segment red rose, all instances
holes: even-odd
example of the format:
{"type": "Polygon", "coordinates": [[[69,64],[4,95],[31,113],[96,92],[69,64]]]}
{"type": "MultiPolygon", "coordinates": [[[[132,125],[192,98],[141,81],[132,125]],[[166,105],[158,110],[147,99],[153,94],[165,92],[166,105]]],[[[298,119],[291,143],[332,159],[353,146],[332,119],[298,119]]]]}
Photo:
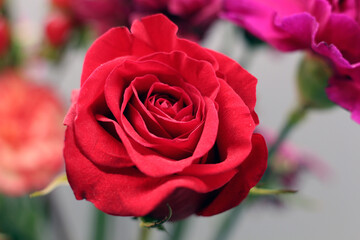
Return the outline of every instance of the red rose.
{"type": "Polygon", "coordinates": [[[195,43],[175,36],[178,28],[163,15],[154,15],[132,23],[131,32],[126,28],[114,28],[98,39],[89,50],[85,58],[80,90],[73,95],[73,104],[65,120],[67,126],[64,152],[68,179],[77,199],[87,199],[104,212],[115,215],[164,217],[167,213],[167,204],[173,209],[173,220],[181,219],[195,213],[199,215],[208,216],[220,213],[237,205],[246,197],[249,191],[260,179],[266,167],[267,149],[262,136],[253,132],[258,120],[254,111],[255,101],[256,79],[235,62],[223,55],[204,48],[195,43]]]}

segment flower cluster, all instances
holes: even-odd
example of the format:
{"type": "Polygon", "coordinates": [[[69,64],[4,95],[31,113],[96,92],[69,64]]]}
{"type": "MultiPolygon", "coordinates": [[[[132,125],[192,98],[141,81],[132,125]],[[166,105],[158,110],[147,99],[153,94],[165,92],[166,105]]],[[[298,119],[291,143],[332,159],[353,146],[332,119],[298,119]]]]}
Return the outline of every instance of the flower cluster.
{"type": "Polygon", "coordinates": [[[232,21],[238,24],[246,29],[256,36],[283,51],[290,51],[300,49],[307,49],[323,57],[329,61],[335,71],[329,82],[329,86],[327,90],[328,97],[336,103],[352,112],[352,118],[356,121],[360,123],[360,47],[360,4],[358,0],[336,1],[338,0],[308,0],[304,1],[290,0],[274,0],[264,1],[256,0],[252,1],[248,0],[225,0],[224,7],[223,17],[232,21]]]}

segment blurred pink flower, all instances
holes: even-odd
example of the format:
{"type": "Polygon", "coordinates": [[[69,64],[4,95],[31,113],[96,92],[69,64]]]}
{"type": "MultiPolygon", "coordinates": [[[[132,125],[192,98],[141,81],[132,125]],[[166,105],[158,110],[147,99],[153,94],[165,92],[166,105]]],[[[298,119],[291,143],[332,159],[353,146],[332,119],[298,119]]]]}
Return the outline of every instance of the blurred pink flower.
{"type": "MultiPolygon", "coordinates": [[[[273,157],[273,159],[268,165],[268,169],[274,177],[273,180],[275,179],[282,187],[293,188],[298,186],[300,182],[300,177],[304,172],[308,172],[321,179],[326,179],[330,172],[329,167],[313,154],[303,151],[293,145],[289,142],[284,142],[280,147],[277,152],[273,157]]],[[[257,131],[262,134],[264,137],[268,146],[272,146],[272,145],[276,139],[276,135],[271,132],[270,130],[261,128],[257,131]]]]}
{"type": "Polygon", "coordinates": [[[360,0],[347,0],[343,1],[337,0],[270,0],[266,1],[260,0],[225,0],[224,7],[223,17],[243,27],[256,36],[282,51],[289,51],[301,49],[308,49],[330,60],[335,70],[334,76],[330,79],[327,91],[328,97],[333,101],[352,112],[352,118],[360,124],[360,0]]]}
{"type": "Polygon", "coordinates": [[[179,33],[183,36],[195,40],[199,40],[214,21],[216,20],[221,9],[222,0],[171,0],[167,1],[163,0],[134,0],[134,10],[131,16],[132,20],[137,18],[156,13],[163,13],[179,26],[179,33]]]}
{"type": "Polygon", "coordinates": [[[99,34],[103,33],[112,27],[119,26],[128,26],[128,21],[130,6],[129,1],[123,0],[71,0],[71,10],[73,13],[75,19],[82,23],[90,24],[96,29],[99,34]]]}
{"type": "Polygon", "coordinates": [[[0,56],[5,52],[8,50],[10,43],[10,32],[7,20],[4,18],[0,16],[0,56]]]}
{"type": "Polygon", "coordinates": [[[63,166],[62,152],[63,144],[63,135],[64,129],[62,125],[62,120],[64,116],[64,110],[59,101],[49,89],[34,84],[23,79],[20,74],[13,71],[8,71],[0,74],[0,94],[1,98],[0,103],[0,192],[12,196],[19,196],[45,187],[59,171],[63,166]]]}

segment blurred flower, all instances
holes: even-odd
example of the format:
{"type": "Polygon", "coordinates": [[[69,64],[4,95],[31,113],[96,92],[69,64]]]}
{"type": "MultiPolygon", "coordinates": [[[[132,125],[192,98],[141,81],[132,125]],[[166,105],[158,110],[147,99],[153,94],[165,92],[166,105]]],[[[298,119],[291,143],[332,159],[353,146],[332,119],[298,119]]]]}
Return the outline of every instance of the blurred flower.
{"type": "Polygon", "coordinates": [[[329,86],[327,90],[328,97],[333,101],[352,112],[352,118],[360,124],[360,23],[360,2],[356,0],[338,1],[340,0],[308,0],[304,1],[290,0],[271,0],[267,1],[257,0],[225,0],[223,16],[241,26],[256,36],[272,45],[280,50],[287,51],[302,49],[308,49],[330,60],[335,70],[336,70],[329,82],[329,86]]]}
{"type": "Polygon", "coordinates": [[[222,0],[171,0],[167,1],[161,0],[134,0],[134,11],[131,16],[132,19],[160,12],[167,16],[175,23],[179,26],[179,32],[181,36],[195,40],[199,40],[204,34],[211,24],[217,19],[221,6],[222,0]]]}
{"type": "Polygon", "coordinates": [[[59,101],[49,89],[34,84],[24,80],[20,74],[10,70],[0,74],[0,94],[1,98],[0,105],[0,192],[12,196],[22,195],[35,190],[45,187],[54,176],[62,167],[63,130],[62,121],[64,114],[62,106],[59,101]]]}
{"type": "Polygon", "coordinates": [[[221,4],[222,0],[171,0],[169,1],[159,0],[75,0],[71,1],[67,0],[52,0],[52,5],[56,8],[72,15],[73,20],[78,27],[85,26],[90,26],[95,29],[98,35],[103,33],[112,27],[121,26],[125,26],[130,27],[130,23],[134,20],[149,15],[156,13],[162,13],[168,17],[179,26],[180,36],[193,40],[197,40],[201,39],[206,31],[217,18],[218,14],[221,9],[221,4]]]}
{"type": "Polygon", "coordinates": [[[60,9],[68,10],[71,6],[71,4],[72,0],[51,0],[51,4],[56,7],[60,9]]]}
{"type": "MultiPolygon", "coordinates": [[[[326,165],[315,156],[312,154],[302,151],[294,146],[289,142],[284,142],[280,147],[277,152],[269,162],[267,171],[268,171],[270,181],[266,182],[268,184],[275,184],[282,188],[296,188],[300,183],[300,178],[303,173],[308,172],[313,174],[320,179],[324,179],[328,176],[329,170],[328,166],[326,165]]],[[[272,146],[276,139],[276,135],[271,132],[270,130],[261,128],[258,132],[262,134],[264,137],[268,146],[272,146]]]]}
{"type": "Polygon", "coordinates": [[[10,32],[8,24],[6,19],[0,16],[0,55],[2,55],[8,48],[10,44],[10,32]]]}
{"type": "Polygon", "coordinates": [[[69,38],[72,25],[71,20],[69,16],[59,11],[60,12],[55,12],[51,14],[48,18],[46,22],[45,34],[47,39],[52,46],[59,47],[65,44],[69,38]]]}
{"type": "Polygon", "coordinates": [[[112,27],[119,26],[128,26],[128,19],[130,8],[130,4],[125,0],[71,0],[71,9],[73,13],[75,19],[81,23],[85,23],[93,26],[100,35],[112,27]]]}

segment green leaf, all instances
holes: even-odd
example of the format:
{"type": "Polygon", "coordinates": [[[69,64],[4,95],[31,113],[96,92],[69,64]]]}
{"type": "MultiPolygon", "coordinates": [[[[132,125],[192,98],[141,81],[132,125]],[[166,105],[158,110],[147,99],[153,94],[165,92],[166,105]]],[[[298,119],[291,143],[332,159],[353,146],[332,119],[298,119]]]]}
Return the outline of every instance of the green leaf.
{"type": "Polygon", "coordinates": [[[64,173],[53,180],[47,187],[42,190],[34,192],[35,193],[30,194],[30,197],[34,197],[43,196],[48,194],[54,190],[56,188],[60,186],[67,185],[69,184],[67,178],[66,174],[64,173]]]}
{"type": "Polygon", "coordinates": [[[266,189],[255,187],[254,187],[250,190],[249,194],[254,195],[271,195],[288,194],[293,194],[297,192],[296,190],[282,189],[266,189]]]}

